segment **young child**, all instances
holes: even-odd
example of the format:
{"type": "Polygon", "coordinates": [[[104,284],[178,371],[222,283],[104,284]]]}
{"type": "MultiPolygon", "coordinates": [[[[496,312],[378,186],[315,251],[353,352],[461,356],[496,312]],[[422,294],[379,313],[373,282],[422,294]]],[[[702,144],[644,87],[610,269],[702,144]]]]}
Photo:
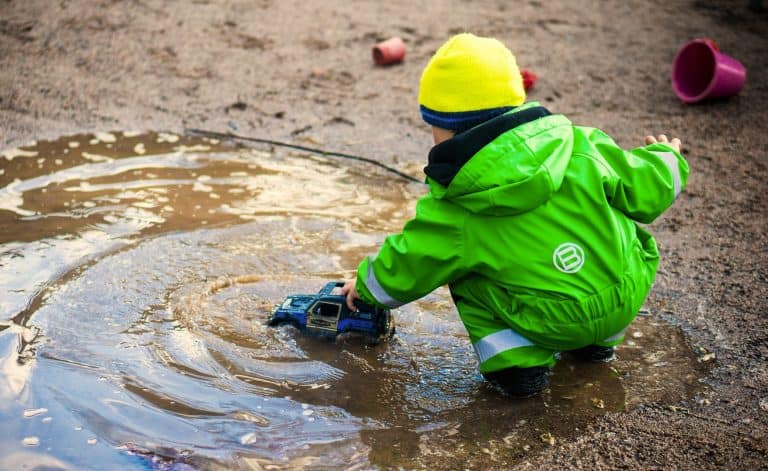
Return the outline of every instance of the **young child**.
{"type": "Polygon", "coordinates": [[[636,222],[648,224],[664,212],[685,187],[689,170],[680,152],[680,140],[648,136],[644,146],[626,152],[599,129],[573,125],[565,116],[553,114],[535,102],[525,103],[525,91],[514,56],[500,41],[464,33],[452,37],[433,55],[420,80],[419,101],[423,119],[432,126],[434,141],[425,170],[430,192],[418,201],[415,215],[399,234],[389,236],[374,258],[365,258],[358,267],[356,279],[346,281],[343,291],[352,310],[354,299],[392,308],[414,301],[446,283],[478,357],[480,372],[493,384],[512,396],[530,396],[547,387],[549,371],[561,351],[574,351],[590,361],[608,360],[650,291],[660,257],[654,238],[636,222]]]}

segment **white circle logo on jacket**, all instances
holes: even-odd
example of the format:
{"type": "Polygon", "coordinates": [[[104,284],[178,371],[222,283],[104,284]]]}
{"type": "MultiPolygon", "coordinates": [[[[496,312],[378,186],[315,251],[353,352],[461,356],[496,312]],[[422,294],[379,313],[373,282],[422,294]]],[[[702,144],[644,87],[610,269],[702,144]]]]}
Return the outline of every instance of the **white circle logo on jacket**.
{"type": "Polygon", "coordinates": [[[553,253],[553,264],[561,272],[570,274],[578,272],[582,267],[584,263],[585,257],[583,249],[578,245],[570,242],[566,242],[558,246],[553,253]]]}

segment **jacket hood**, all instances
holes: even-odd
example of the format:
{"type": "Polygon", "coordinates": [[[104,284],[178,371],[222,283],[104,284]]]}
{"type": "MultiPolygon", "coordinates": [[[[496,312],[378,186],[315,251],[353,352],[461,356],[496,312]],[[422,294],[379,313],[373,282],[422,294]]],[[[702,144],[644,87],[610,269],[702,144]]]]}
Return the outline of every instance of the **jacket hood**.
{"type": "Polygon", "coordinates": [[[493,215],[514,215],[534,209],[547,201],[561,186],[573,147],[572,123],[562,115],[553,115],[535,102],[530,102],[458,135],[433,147],[429,155],[428,165],[424,168],[432,197],[451,201],[474,213],[493,215]]]}

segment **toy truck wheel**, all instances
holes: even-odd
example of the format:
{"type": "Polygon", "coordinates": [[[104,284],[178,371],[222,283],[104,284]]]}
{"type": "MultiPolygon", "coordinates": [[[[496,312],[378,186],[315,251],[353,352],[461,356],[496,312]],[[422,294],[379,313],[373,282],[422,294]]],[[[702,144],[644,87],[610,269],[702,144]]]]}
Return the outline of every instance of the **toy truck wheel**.
{"type": "Polygon", "coordinates": [[[287,319],[279,319],[277,320],[271,320],[268,325],[272,327],[291,326],[301,331],[301,326],[295,320],[287,319]]]}

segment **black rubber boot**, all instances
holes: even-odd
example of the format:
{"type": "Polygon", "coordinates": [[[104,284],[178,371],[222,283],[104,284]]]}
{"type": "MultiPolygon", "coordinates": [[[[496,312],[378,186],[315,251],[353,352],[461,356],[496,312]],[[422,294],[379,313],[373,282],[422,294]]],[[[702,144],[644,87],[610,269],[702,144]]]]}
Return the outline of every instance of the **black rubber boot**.
{"type": "Polygon", "coordinates": [[[579,349],[570,352],[577,358],[583,361],[596,362],[609,362],[615,358],[614,351],[614,347],[606,347],[594,345],[589,345],[589,346],[579,349]]]}
{"type": "Polygon", "coordinates": [[[506,394],[513,397],[520,398],[530,397],[538,394],[548,386],[550,367],[535,367],[523,368],[511,367],[501,370],[484,374],[484,377],[494,386],[506,394]]]}

